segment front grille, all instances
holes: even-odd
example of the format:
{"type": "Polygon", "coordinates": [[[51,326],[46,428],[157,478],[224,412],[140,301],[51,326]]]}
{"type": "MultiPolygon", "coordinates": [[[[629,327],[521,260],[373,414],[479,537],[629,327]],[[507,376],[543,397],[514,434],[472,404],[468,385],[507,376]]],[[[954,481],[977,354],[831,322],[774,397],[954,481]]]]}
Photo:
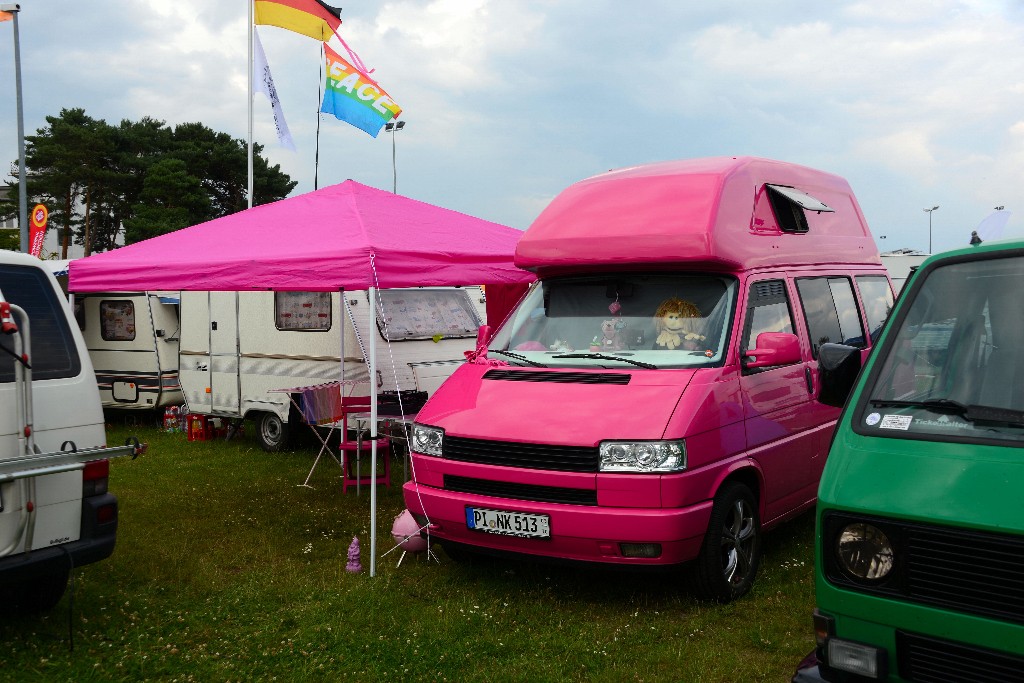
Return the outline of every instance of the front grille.
{"type": "Polygon", "coordinates": [[[1024,538],[1019,536],[897,521],[888,519],[831,513],[825,516],[825,568],[829,581],[858,591],[1024,625],[1024,574],[1019,570],[1024,564],[1024,538]],[[834,550],[838,536],[844,526],[853,522],[867,522],[880,528],[894,544],[896,562],[892,576],[877,584],[867,584],[850,578],[839,568],[834,550]]]}
{"type": "Polygon", "coordinates": [[[982,533],[912,527],[907,529],[906,545],[907,561],[906,578],[908,595],[913,600],[938,606],[1024,624],[1024,574],[1020,571],[1024,563],[1024,539],[982,533]]]}
{"type": "Polygon", "coordinates": [[[447,459],[484,464],[533,469],[576,472],[598,472],[598,447],[577,447],[502,441],[494,441],[456,437],[445,435],[443,443],[443,457],[447,459]]]}
{"type": "Polygon", "coordinates": [[[531,382],[586,384],[605,384],[624,385],[629,384],[632,375],[621,373],[573,372],[513,370],[489,370],[483,375],[484,380],[524,381],[531,382]]]}
{"type": "Polygon", "coordinates": [[[444,489],[449,491],[550,503],[560,503],[578,505],[597,505],[597,492],[592,490],[534,485],[486,480],[450,475],[444,475],[444,489]]]}
{"type": "Polygon", "coordinates": [[[951,681],[970,681],[978,683],[992,683],[1019,680],[1024,666],[1024,657],[968,646],[962,644],[904,632],[896,632],[896,643],[899,675],[906,680],[916,683],[947,683],[951,681]]]}

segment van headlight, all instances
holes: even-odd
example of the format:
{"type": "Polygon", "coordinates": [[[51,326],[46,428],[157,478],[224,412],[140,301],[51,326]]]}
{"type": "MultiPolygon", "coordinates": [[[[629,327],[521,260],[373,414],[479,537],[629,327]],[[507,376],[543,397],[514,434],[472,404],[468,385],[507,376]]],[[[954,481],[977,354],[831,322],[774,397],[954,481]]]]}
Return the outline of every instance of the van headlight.
{"type": "Polygon", "coordinates": [[[419,424],[414,424],[412,430],[412,450],[427,455],[438,456],[442,456],[442,447],[444,432],[442,429],[419,424]]]}
{"type": "Polygon", "coordinates": [[[674,441],[613,441],[601,442],[599,450],[599,472],[678,472],[686,469],[686,456],[685,445],[682,440],[674,441]]]}
{"type": "Polygon", "coordinates": [[[854,522],[847,525],[841,529],[836,542],[835,552],[844,571],[852,578],[868,581],[878,581],[889,575],[894,566],[894,549],[887,535],[880,529],[872,524],[861,522],[854,522]]]}

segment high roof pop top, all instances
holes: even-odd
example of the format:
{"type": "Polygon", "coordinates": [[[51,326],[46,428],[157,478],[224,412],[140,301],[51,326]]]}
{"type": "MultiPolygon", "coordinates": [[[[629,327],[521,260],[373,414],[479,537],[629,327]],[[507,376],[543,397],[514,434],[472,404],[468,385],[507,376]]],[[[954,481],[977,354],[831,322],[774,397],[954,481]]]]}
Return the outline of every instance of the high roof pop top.
{"type": "Polygon", "coordinates": [[[839,176],[795,164],[751,157],[721,157],[657,163],[612,171],[575,183],[557,196],[528,229],[517,245],[515,265],[543,274],[587,269],[610,270],[639,264],[662,265],[684,264],[718,271],[813,263],[880,265],[879,254],[859,206],[847,181],[839,176]]]}

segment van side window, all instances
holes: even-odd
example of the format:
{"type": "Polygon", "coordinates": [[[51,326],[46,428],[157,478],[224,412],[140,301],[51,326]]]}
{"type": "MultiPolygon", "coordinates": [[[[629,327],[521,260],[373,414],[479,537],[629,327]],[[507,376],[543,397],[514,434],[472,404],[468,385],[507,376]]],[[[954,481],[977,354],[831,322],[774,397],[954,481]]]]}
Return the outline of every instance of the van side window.
{"type": "Polygon", "coordinates": [[[818,278],[797,278],[797,286],[812,346],[812,357],[817,358],[819,346],[825,343],[841,343],[860,348],[867,346],[851,280],[844,277],[822,277],[818,278]]]}
{"type": "Polygon", "coordinates": [[[275,321],[277,330],[327,331],[332,328],[331,292],[304,292],[282,291],[275,293],[275,321]]]}
{"type": "Polygon", "coordinates": [[[884,276],[856,276],[856,280],[864,307],[870,333],[870,338],[872,342],[876,341],[881,330],[894,304],[893,294],[888,281],[884,276]]]}
{"type": "Polygon", "coordinates": [[[765,332],[777,332],[794,333],[786,288],[784,280],[770,280],[752,283],[748,299],[743,341],[741,349],[744,354],[747,350],[755,348],[757,336],[765,332]]]}
{"type": "MultiPolygon", "coordinates": [[[[78,376],[81,371],[81,360],[63,309],[66,302],[60,300],[43,272],[35,268],[10,265],[0,269],[0,289],[6,299],[24,309],[30,319],[32,376],[34,380],[65,378],[78,376]]],[[[0,346],[8,353],[0,353],[0,358],[7,359],[0,362],[0,382],[14,382],[14,362],[10,355],[14,353],[13,336],[0,335],[0,346]]]]}
{"type": "Polygon", "coordinates": [[[105,341],[134,341],[136,334],[136,321],[133,301],[123,300],[110,301],[106,300],[100,302],[100,314],[101,338],[105,341]]]}

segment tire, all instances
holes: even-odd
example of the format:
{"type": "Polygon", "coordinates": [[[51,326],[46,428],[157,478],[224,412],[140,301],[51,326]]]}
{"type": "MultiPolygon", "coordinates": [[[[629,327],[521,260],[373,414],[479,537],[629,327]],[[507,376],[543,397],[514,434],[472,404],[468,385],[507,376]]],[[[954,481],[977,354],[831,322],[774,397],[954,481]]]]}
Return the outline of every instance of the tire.
{"type": "Polygon", "coordinates": [[[757,572],[762,556],[762,543],[757,501],[750,489],[744,484],[735,481],[725,484],[715,497],[708,529],[698,557],[693,568],[694,589],[699,598],[724,603],[740,598],[750,590],[757,572]]]}
{"type": "Polygon", "coordinates": [[[268,452],[279,452],[287,447],[288,439],[288,424],[282,421],[276,413],[262,412],[256,420],[256,439],[262,449],[268,452]]]}

